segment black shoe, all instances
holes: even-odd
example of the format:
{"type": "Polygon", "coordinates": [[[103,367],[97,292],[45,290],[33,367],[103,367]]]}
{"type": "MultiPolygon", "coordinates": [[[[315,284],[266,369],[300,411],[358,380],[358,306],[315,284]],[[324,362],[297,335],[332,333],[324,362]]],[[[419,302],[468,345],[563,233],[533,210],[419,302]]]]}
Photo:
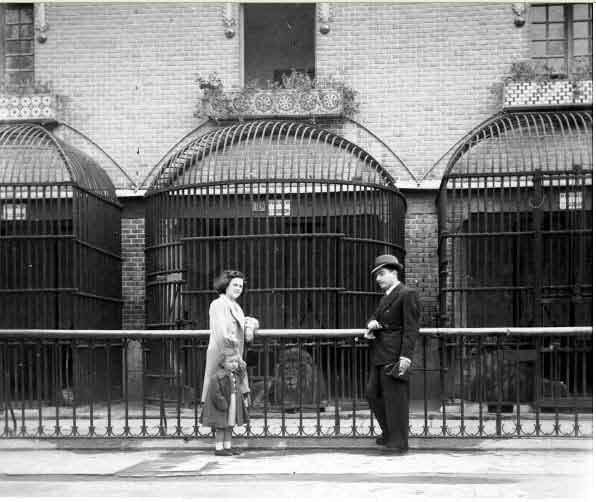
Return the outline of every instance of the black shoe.
{"type": "Polygon", "coordinates": [[[215,450],[215,456],[232,456],[233,454],[230,450],[226,449],[221,449],[223,450],[215,450]]]}
{"type": "Polygon", "coordinates": [[[385,440],[384,436],[377,437],[375,441],[377,445],[381,445],[381,446],[386,444],[386,440],[385,440]]]}
{"type": "Polygon", "coordinates": [[[232,455],[241,455],[243,451],[237,448],[232,447],[228,449],[225,450],[231,452],[232,455]]]}

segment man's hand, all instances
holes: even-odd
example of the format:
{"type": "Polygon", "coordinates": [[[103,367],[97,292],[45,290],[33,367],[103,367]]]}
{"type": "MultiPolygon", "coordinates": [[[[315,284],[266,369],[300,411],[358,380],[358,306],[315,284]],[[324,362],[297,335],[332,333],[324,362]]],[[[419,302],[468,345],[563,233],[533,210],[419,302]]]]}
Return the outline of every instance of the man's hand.
{"type": "Polygon", "coordinates": [[[411,362],[410,358],[400,357],[399,364],[399,374],[400,376],[406,373],[410,367],[411,366],[411,362]]]}
{"type": "Polygon", "coordinates": [[[382,329],[382,327],[380,323],[376,320],[374,319],[368,322],[367,329],[370,331],[381,329],[382,329]]]}

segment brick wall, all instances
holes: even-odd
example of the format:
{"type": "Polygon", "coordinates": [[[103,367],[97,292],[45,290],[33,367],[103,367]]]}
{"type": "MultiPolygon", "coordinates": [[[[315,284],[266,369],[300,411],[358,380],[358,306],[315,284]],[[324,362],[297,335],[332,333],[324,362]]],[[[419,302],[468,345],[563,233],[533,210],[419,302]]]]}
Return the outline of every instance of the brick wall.
{"type": "MultiPolygon", "coordinates": [[[[511,62],[527,56],[528,45],[526,41],[529,23],[523,28],[514,27],[510,4],[432,4],[428,3],[398,4],[364,4],[343,3],[331,5],[331,32],[325,36],[317,32],[317,72],[343,75],[348,83],[359,92],[360,112],[355,118],[382,138],[413,172],[418,179],[463,135],[497,110],[496,99],[490,87],[506,73],[511,62]]],[[[362,134],[362,146],[382,158],[399,181],[412,181],[406,171],[377,145],[367,148],[369,140],[362,134]]],[[[442,172],[433,172],[433,177],[440,179],[442,172]]],[[[346,131],[348,137],[357,132],[346,131]]]]}
{"type": "MultiPolygon", "coordinates": [[[[527,55],[528,26],[515,28],[510,4],[365,4],[335,3],[331,5],[331,32],[325,36],[316,31],[316,68],[319,75],[340,75],[359,92],[360,113],[354,118],[388,144],[389,151],[362,129],[346,123],[343,132],[385,163],[401,183],[414,181],[390,152],[396,152],[418,179],[465,133],[497,110],[497,102],[490,89],[503,75],[511,62],[527,55]]],[[[232,39],[225,38],[222,19],[224,4],[199,3],[61,4],[47,5],[48,37],[46,44],[36,44],[36,75],[39,80],[52,81],[55,91],[65,97],[64,119],[90,136],[111,154],[137,184],[144,179],[168,148],[200,123],[193,115],[200,94],[195,78],[217,70],[227,89],[239,87],[242,77],[242,27],[232,39]]],[[[117,186],[127,187],[127,180],[112,166],[107,167],[117,186]]],[[[440,169],[432,175],[440,179],[440,169]]]]}
{"type": "MultiPolygon", "coordinates": [[[[65,97],[63,119],[89,136],[106,150],[138,184],[167,150],[200,122],[194,115],[200,93],[195,81],[197,76],[217,71],[227,85],[238,85],[240,77],[239,38],[227,39],[223,33],[222,12],[223,4],[160,3],[96,3],[92,4],[47,4],[48,39],[45,44],[36,44],[36,79],[52,82],[55,92],[65,97]]],[[[108,172],[118,187],[128,188],[126,181],[114,166],[107,166],[108,172]]]]}
{"type": "Polygon", "coordinates": [[[145,236],[145,218],[122,218],[122,292],[124,302],[122,312],[122,329],[144,329],[145,325],[145,260],[144,256],[145,236]]]}
{"type": "Polygon", "coordinates": [[[439,285],[437,245],[438,241],[438,219],[435,203],[436,191],[404,191],[408,204],[405,226],[405,241],[406,253],[405,266],[406,282],[418,290],[422,306],[422,325],[431,327],[436,325],[436,317],[438,313],[438,289],[439,285]]]}

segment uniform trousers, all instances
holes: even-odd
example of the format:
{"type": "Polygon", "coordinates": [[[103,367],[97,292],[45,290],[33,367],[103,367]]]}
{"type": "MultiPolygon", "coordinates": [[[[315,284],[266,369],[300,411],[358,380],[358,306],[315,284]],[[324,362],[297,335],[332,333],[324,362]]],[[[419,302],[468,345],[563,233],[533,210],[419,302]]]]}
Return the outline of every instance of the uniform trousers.
{"type": "Polygon", "coordinates": [[[386,447],[408,450],[409,416],[409,384],[407,380],[399,380],[385,374],[384,366],[372,366],[366,389],[366,397],[382,431],[386,447]]]}

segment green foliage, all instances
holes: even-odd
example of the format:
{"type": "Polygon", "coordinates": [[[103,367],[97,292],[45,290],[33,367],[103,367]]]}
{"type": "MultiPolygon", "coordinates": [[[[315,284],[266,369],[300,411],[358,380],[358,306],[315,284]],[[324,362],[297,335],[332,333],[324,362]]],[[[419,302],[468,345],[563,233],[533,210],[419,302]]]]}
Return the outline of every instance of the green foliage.
{"type": "Polygon", "coordinates": [[[214,92],[219,90],[223,90],[223,84],[221,80],[217,75],[218,74],[214,72],[210,73],[206,79],[200,76],[196,79],[199,84],[199,88],[207,92],[214,92]]]}
{"type": "Polygon", "coordinates": [[[592,80],[593,76],[593,62],[592,57],[588,56],[581,56],[583,57],[576,58],[574,64],[572,75],[574,80],[592,80]]]}
{"type": "Polygon", "coordinates": [[[545,81],[564,78],[570,80],[592,80],[592,59],[588,57],[582,57],[575,60],[573,70],[571,74],[567,75],[559,73],[551,66],[546,63],[530,60],[523,60],[512,63],[508,73],[504,78],[504,82],[541,81],[545,81]]]}
{"type": "Polygon", "coordinates": [[[205,115],[204,111],[206,103],[209,103],[213,117],[216,120],[226,117],[232,110],[232,102],[230,97],[225,94],[222,81],[218,76],[216,72],[211,72],[206,79],[198,75],[196,80],[199,84],[199,88],[203,91],[203,95],[198,107],[194,114],[197,117],[202,117],[205,115]]]}
{"type": "Polygon", "coordinates": [[[52,82],[37,81],[27,80],[18,84],[8,83],[4,80],[0,80],[0,94],[9,94],[21,96],[35,94],[48,94],[52,93],[52,82]]]}
{"type": "Polygon", "coordinates": [[[538,63],[531,60],[522,60],[511,64],[508,74],[504,78],[505,82],[539,81],[544,80],[549,80],[554,72],[554,69],[547,64],[543,63],[538,63]]]}

